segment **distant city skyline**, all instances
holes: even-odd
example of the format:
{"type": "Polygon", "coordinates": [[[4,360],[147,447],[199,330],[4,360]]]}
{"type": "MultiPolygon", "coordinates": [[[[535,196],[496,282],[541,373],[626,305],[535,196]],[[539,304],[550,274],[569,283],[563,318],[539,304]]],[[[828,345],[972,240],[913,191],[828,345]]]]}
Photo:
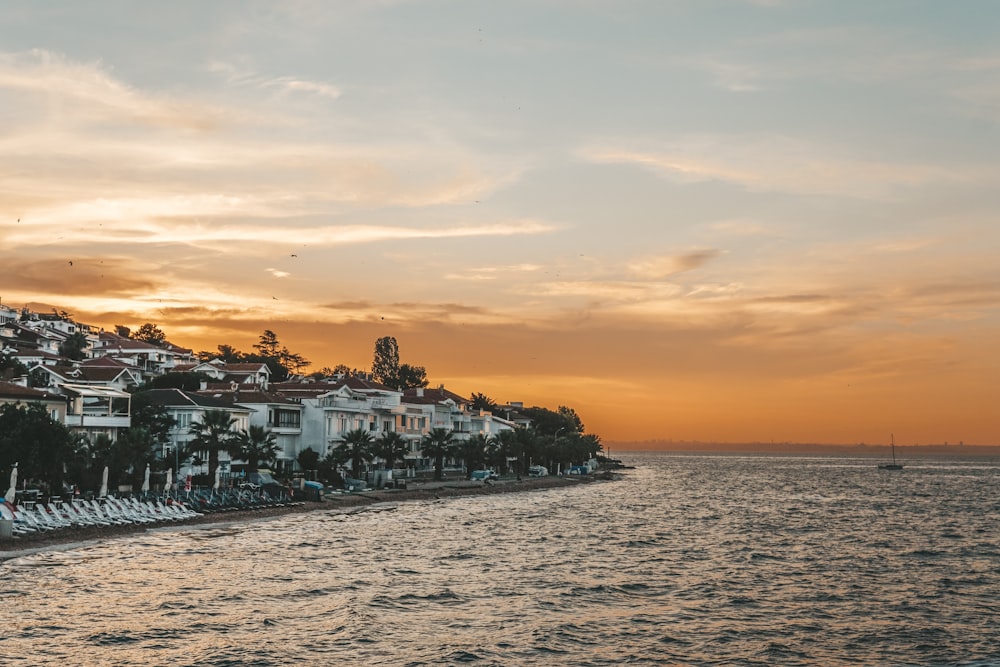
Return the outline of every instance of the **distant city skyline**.
{"type": "Polygon", "coordinates": [[[13,0],[0,6],[0,297],[4,305],[46,304],[97,326],[157,324],[174,343],[200,350],[226,343],[248,352],[264,328],[319,367],[341,363],[367,369],[377,337],[395,336],[403,362],[425,366],[432,384],[529,405],[572,406],[590,431],[608,440],[851,443],[958,443],[999,444],[1000,300],[1000,38],[1000,7],[991,2],[750,0],[484,3],[402,0],[273,3],[228,1],[134,6],[109,0],[80,4],[13,0]]]}

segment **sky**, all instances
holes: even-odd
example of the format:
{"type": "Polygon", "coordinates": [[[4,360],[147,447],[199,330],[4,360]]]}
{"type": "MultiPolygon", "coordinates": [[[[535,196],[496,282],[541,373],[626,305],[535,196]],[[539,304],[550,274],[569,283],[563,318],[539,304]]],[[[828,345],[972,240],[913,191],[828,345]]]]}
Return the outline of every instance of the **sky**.
{"type": "Polygon", "coordinates": [[[376,338],[394,336],[405,363],[425,366],[432,385],[545,407],[571,406],[607,442],[657,440],[838,443],[1000,443],[1000,4],[990,1],[632,0],[341,0],[168,2],[5,0],[0,6],[0,304],[54,306],[96,326],[157,324],[173,343],[205,351],[225,342],[248,352],[264,328],[319,367],[370,367],[376,338]]]}

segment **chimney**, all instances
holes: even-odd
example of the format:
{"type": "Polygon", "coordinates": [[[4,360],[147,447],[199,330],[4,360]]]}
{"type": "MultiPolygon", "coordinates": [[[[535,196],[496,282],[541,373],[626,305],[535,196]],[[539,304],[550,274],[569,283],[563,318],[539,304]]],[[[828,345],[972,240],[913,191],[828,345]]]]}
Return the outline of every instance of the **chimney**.
{"type": "Polygon", "coordinates": [[[424,389],[419,387],[417,388],[416,389],[416,393],[417,397],[423,397],[424,395],[424,389]]]}

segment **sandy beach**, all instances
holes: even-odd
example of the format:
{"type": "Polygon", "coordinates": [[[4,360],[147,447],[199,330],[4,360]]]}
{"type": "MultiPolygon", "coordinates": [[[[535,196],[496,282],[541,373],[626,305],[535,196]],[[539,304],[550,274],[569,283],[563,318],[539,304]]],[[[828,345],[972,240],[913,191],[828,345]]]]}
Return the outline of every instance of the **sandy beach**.
{"type": "Polygon", "coordinates": [[[400,502],[466,496],[530,491],[604,481],[616,478],[613,473],[599,473],[584,477],[553,477],[498,480],[488,483],[460,480],[436,482],[410,483],[407,489],[385,489],[355,493],[327,494],[323,501],[298,503],[293,505],[209,513],[181,521],[152,524],[132,524],[105,526],[75,526],[0,539],[0,561],[42,551],[173,526],[250,522],[293,513],[323,510],[350,509],[383,502],[400,502]]]}

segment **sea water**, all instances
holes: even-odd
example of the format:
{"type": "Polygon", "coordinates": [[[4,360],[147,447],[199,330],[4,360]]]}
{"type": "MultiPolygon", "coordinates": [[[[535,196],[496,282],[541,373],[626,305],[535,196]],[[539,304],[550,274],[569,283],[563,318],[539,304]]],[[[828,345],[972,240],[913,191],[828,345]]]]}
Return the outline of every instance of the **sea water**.
{"type": "Polygon", "coordinates": [[[237,525],[171,527],[59,551],[49,550],[0,563],[0,663],[4,665],[619,665],[1000,665],[1000,547],[997,521],[1000,508],[1000,468],[994,460],[910,460],[904,471],[882,471],[870,460],[841,457],[725,456],[622,454],[634,466],[621,480],[519,494],[466,497],[375,506],[356,512],[320,511],[237,525]]]}

